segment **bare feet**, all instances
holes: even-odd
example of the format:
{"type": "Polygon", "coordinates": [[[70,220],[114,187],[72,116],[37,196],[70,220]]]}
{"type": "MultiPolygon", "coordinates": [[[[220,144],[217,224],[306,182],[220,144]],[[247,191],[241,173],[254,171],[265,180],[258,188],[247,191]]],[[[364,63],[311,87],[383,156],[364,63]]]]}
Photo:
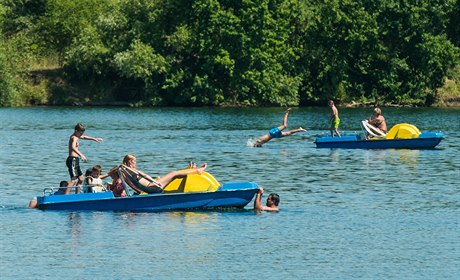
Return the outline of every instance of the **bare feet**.
{"type": "Polygon", "coordinates": [[[187,168],[190,169],[196,168],[196,163],[195,163],[192,161],[190,161],[187,168]]]}
{"type": "Polygon", "coordinates": [[[300,131],[307,132],[307,130],[301,127],[298,128],[299,133],[300,131]]]}
{"type": "Polygon", "coordinates": [[[285,113],[289,113],[292,109],[293,108],[288,108],[285,112],[285,113]]]}
{"type": "Polygon", "coordinates": [[[205,163],[198,168],[197,169],[197,174],[201,175],[200,174],[207,168],[207,163],[205,163]]]}

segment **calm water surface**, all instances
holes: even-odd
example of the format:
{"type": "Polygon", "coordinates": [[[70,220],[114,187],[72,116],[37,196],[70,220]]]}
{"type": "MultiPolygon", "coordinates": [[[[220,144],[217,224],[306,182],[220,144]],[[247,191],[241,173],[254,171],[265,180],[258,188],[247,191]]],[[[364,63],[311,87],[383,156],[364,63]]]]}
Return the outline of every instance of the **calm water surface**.
{"type": "MultiPolygon", "coordinates": [[[[277,108],[251,109],[172,108],[152,109],[108,108],[28,108],[12,109],[0,108],[0,226],[0,279],[262,279],[266,278],[303,279],[458,279],[460,272],[460,109],[409,109],[383,108],[389,126],[404,122],[415,124],[422,131],[443,131],[446,136],[436,150],[344,150],[316,149],[313,143],[315,137],[328,134],[329,108],[295,108],[289,118],[288,128],[305,127],[308,132],[281,139],[274,139],[262,148],[250,148],[246,143],[259,137],[272,127],[280,124],[284,110],[277,108]],[[45,187],[56,186],[68,176],[65,165],[68,138],[77,122],[85,123],[87,135],[104,138],[104,142],[80,141],[80,148],[90,161],[81,165],[83,170],[99,163],[106,170],[119,163],[125,154],[134,153],[138,158],[138,167],[151,175],[161,175],[174,169],[184,168],[189,160],[208,163],[210,172],[221,182],[238,181],[256,181],[268,192],[277,192],[281,195],[280,213],[257,213],[251,210],[252,202],[244,210],[146,213],[114,212],[76,212],[28,210],[28,201],[45,187]]],[[[369,116],[371,109],[339,109],[342,121],[340,130],[345,134],[360,132],[359,121],[369,116]]]]}

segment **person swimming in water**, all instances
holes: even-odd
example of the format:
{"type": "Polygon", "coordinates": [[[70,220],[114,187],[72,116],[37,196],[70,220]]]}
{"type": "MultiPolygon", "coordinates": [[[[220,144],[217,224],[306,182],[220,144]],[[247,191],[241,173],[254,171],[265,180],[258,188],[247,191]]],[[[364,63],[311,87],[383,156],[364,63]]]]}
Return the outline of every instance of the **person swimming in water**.
{"type": "Polygon", "coordinates": [[[266,134],[260,137],[253,145],[253,147],[261,147],[261,146],[274,138],[280,138],[291,135],[300,131],[307,132],[307,130],[306,130],[301,127],[300,127],[296,129],[285,132],[282,130],[286,129],[287,125],[287,120],[289,113],[291,110],[291,108],[288,108],[285,112],[283,119],[283,122],[281,126],[275,127],[269,130],[269,133],[266,134]]]}
{"type": "Polygon", "coordinates": [[[275,193],[271,193],[268,197],[266,201],[266,206],[262,205],[262,202],[261,202],[264,191],[262,187],[259,187],[259,190],[254,200],[254,208],[255,210],[264,211],[279,211],[279,210],[278,206],[280,201],[280,197],[279,195],[275,193]]]}

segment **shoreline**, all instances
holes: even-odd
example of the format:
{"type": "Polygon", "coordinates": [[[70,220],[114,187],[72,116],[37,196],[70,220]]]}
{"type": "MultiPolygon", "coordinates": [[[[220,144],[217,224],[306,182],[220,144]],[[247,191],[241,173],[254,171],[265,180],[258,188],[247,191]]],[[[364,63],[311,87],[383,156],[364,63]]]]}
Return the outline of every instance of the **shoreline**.
{"type": "MultiPolygon", "coordinates": [[[[283,107],[281,106],[245,106],[238,104],[224,104],[220,106],[181,106],[159,105],[146,105],[138,102],[118,101],[108,101],[90,102],[92,101],[81,102],[75,101],[71,103],[45,103],[37,102],[37,100],[32,100],[25,106],[16,106],[19,107],[30,107],[51,106],[49,107],[58,106],[81,107],[137,107],[141,108],[154,107],[204,107],[227,108],[240,108],[263,107],[283,107]]],[[[448,97],[450,98],[443,99],[437,103],[430,106],[423,106],[415,104],[399,104],[389,103],[378,105],[379,107],[394,108],[455,108],[460,107],[460,97],[448,97]]],[[[373,102],[357,102],[354,101],[350,102],[337,102],[337,107],[346,108],[371,108],[377,105],[373,102]]],[[[299,105],[292,107],[326,107],[316,103],[315,104],[299,105]]]]}

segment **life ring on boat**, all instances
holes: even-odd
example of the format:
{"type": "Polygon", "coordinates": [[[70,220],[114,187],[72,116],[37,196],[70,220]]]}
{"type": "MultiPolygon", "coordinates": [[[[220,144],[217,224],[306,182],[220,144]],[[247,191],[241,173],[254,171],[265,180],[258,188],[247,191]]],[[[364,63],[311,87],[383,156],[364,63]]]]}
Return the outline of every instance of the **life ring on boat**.
{"type": "Polygon", "coordinates": [[[386,137],[386,133],[381,130],[375,127],[368,122],[368,120],[363,120],[361,123],[362,126],[369,134],[370,135],[378,138],[382,138],[386,137]]]}

